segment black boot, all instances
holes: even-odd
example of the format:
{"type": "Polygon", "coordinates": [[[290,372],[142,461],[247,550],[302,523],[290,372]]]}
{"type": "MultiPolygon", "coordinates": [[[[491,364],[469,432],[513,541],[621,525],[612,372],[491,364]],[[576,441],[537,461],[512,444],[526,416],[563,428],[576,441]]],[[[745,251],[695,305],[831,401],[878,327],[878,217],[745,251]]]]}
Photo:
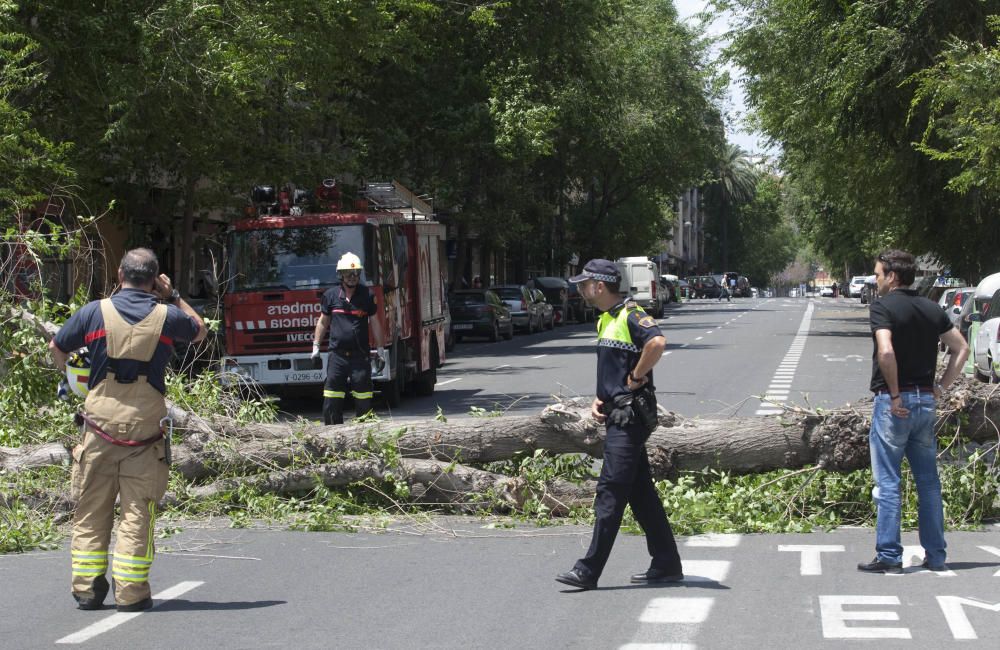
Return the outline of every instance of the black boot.
{"type": "Polygon", "coordinates": [[[74,592],[73,595],[77,602],[78,609],[83,610],[96,610],[102,608],[105,599],[109,591],[110,586],[105,576],[101,575],[94,579],[91,586],[92,597],[84,594],[87,592],[79,593],[74,592]]]}

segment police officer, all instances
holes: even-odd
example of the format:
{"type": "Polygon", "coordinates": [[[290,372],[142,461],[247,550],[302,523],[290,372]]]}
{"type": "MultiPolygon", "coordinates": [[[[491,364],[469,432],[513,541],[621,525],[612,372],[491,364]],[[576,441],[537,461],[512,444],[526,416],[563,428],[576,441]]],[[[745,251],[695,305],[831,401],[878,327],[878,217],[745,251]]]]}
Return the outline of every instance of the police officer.
{"type": "Polygon", "coordinates": [[[558,582],[585,590],[596,588],[620,527],[626,504],[630,505],[637,521],[645,532],[651,563],[647,571],[632,576],[630,581],[639,585],[681,581],[683,577],[681,561],[670,525],[654,485],[644,443],[652,429],[640,420],[629,403],[640,392],[654,393],[652,368],[662,357],[666,341],[655,321],[633,302],[624,300],[619,296],[620,274],[614,262],[595,258],[586,264],[582,273],[569,280],[579,285],[579,293],[589,303],[603,312],[598,322],[597,394],[592,405],[592,417],[607,425],[603,464],[597,487],[595,501],[595,526],[589,550],[571,570],[556,577],[558,582]]]}
{"type": "Polygon", "coordinates": [[[78,418],[84,437],[73,451],[71,496],[77,500],[71,546],[72,568],[72,593],[80,610],[100,609],[109,590],[106,574],[116,498],[120,500],[121,519],[116,538],[112,568],[117,609],[129,613],[153,607],[148,579],[154,553],[153,530],[156,508],[167,487],[168,473],[163,425],[167,417],[164,374],[175,342],[199,342],[208,334],[202,320],[174,289],[168,276],[160,274],[156,257],[152,250],[141,248],[128,251],[121,261],[117,277],[123,289],[108,299],[90,302],[72,315],[48,345],[57,366],[64,370],[69,352],[88,345],[91,363],[84,409],[78,418]]]}
{"type": "Polygon", "coordinates": [[[348,386],[355,401],[355,413],[360,416],[370,412],[373,393],[370,359],[369,330],[370,322],[378,340],[379,326],[378,319],[369,320],[376,312],[376,304],[367,286],[360,282],[362,267],[360,257],[349,252],[340,257],[337,267],[340,283],[327,290],[322,297],[321,316],[317,321],[311,357],[316,360],[320,354],[320,343],[327,329],[330,328],[328,367],[324,390],[323,414],[325,424],[343,424],[343,404],[348,386]]]}

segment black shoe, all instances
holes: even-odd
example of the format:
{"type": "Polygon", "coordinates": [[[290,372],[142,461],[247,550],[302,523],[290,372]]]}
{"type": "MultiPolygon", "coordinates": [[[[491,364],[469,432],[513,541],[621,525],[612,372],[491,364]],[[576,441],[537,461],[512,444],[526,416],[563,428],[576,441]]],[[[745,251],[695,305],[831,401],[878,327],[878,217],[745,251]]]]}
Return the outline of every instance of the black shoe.
{"type": "Polygon", "coordinates": [[[77,608],[81,610],[97,610],[102,608],[105,599],[109,591],[110,586],[105,576],[101,575],[94,579],[91,588],[94,595],[90,597],[82,596],[76,593],[72,594],[77,602],[77,608]]]}
{"type": "Polygon", "coordinates": [[[940,571],[948,571],[949,569],[946,564],[934,565],[930,565],[926,559],[921,565],[921,567],[932,571],[942,572],[940,571]]]}
{"type": "Polygon", "coordinates": [[[631,583],[636,584],[660,584],[678,582],[682,581],[684,578],[683,572],[673,573],[663,569],[651,568],[645,572],[638,574],[632,575],[630,579],[631,583]]]}
{"type": "Polygon", "coordinates": [[[556,581],[565,584],[584,590],[589,590],[596,589],[597,585],[597,581],[592,578],[583,576],[578,569],[574,568],[569,571],[556,576],[556,581]]]}
{"type": "Polygon", "coordinates": [[[153,603],[152,598],[148,597],[135,603],[123,605],[121,604],[117,605],[117,612],[137,612],[149,609],[153,607],[153,603]]]}
{"type": "Polygon", "coordinates": [[[902,574],[903,572],[901,563],[892,564],[884,562],[875,557],[870,563],[859,563],[856,568],[860,571],[870,573],[897,574],[902,574]]]}

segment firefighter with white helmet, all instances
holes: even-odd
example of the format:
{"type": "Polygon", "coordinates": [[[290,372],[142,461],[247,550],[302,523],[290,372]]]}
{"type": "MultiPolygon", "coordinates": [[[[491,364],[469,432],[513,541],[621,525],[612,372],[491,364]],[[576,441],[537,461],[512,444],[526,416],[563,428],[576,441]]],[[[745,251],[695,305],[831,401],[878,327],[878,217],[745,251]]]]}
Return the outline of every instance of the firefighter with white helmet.
{"type": "Polygon", "coordinates": [[[320,343],[329,327],[329,349],[326,379],[324,389],[323,415],[325,424],[343,424],[344,402],[349,387],[354,400],[356,414],[360,416],[370,412],[373,393],[370,358],[369,324],[378,336],[378,319],[370,319],[377,311],[375,300],[368,288],[361,280],[363,265],[358,255],[347,251],[338,261],[337,270],[340,282],[325,292],[321,302],[321,315],[315,328],[312,356],[315,360],[320,354],[320,343]]]}
{"type": "Polygon", "coordinates": [[[83,433],[82,441],[73,450],[71,497],[76,500],[71,547],[72,571],[72,593],[80,610],[100,610],[110,587],[106,577],[116,500],[120,501],[121,517],[117,532],[112,566],[117,610],[131,613],[152,607],[149,574],[153,561],[154,543],[152,534],[157,504],[165,492],[168,479],[168,450],[164,429],[167,418],[164,375],[175,342],[199,342],[208,334],[202,320],[179,295],[166,275],[161,275],[154,252],[141,248],[126,252],[117,274],[123,289],[108,299],[92,301],[73,314],[48,345],[58,368],[66,368],[68,360],[74,364],[67,374],[73,392],[86,395],[82,411],[77,417],[83,433]],[[89,365],[70,360],[83,345],[89,349],[89,365]]]}

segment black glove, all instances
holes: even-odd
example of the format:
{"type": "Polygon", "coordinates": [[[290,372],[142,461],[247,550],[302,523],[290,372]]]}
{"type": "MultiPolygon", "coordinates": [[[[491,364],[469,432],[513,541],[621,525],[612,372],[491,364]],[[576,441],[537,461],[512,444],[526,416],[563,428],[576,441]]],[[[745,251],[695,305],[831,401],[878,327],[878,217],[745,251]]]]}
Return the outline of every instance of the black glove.
{"type": "Polygon", "coordinates": [[[634,414],[633,410],[631,406],[625,406],[623,407],[613,409],[607,418],[609,424],[613,425],[619,428],[623,428],[632,421],[634,414]]]}

